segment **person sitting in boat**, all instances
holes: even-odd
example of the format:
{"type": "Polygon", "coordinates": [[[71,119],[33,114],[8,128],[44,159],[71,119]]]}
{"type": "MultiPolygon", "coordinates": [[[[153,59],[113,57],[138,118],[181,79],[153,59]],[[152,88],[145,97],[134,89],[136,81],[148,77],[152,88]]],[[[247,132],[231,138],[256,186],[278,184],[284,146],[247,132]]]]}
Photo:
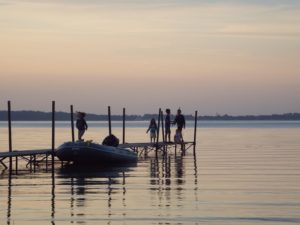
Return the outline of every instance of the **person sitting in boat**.
{"type": "Polygon", "coordinates": [[[78,130],[78,140],[80,141],[84,141],[84,139],[82,139],[82,137],[87,129],[88,129],[88,126],[85,119],[86,113],[82,112],[77,112],[77,116],[76,127],[78,130]]]}
{"type": "Polygon", "coordinates": [[[153,142],[155,142],[157,129],[157,125],[155,120],[153,117],[150,122],[149,128],[148,128],[146,132],[147,134],[150,130],[150,140],[151,144],[153,142]]]}
{"type": "Polygon", "coordinates": [[[102,143],[104,145],[117,147],[119,144],[119,140],[115,135],[111,134],[106,137],[104,139],[102,143]]]}

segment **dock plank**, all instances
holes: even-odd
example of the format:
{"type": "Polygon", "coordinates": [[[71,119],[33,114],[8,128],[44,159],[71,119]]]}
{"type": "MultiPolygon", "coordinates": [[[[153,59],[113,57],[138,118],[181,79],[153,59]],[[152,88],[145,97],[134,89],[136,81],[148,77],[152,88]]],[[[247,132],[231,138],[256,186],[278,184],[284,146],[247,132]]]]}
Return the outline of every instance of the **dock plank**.
{"type": "MultiPolygon", "coordinates": [[[[4,152],[0,152],[0,160],[1,158],[14,157],[25,156],[40,155],[44,154],[45,155],[49,154],[48,155],[52,154],[52,150],[50,149],[39,149],[35,150],[15,150],[11,152],[8,151],[4,152]]],[[[164,142],[152,143],[146,142],[142,142],[140,143],[129,143],[121,144],[117,147],[124,148],[140,148],[153,147],[153,148],[158,146],[160,147],[167,146],[171,146],[176,144],[173,142],[164,142]]],[[[195,142],[184,142],[184,144],[192,144],[195,142]]]]}
{"type": "MultiPolygon", "coordinates": [[[[129,148],[146,147],[156,147],[157,145],[160,146],[172,146],[176,144],[177,143],[171,142],[160,142],[156,143],[143,142],[139,143],[129,143],[121,144],[117,147],[124,148],[129,148]]],[[[185,142],[182,144],[192,144],[195,142],[185,142]]]]}
{"type": "Polygon", "coordinates": [[[0,158],[12,157],[19,156],[27,156],[34,155],[47,154],[51,154],[52,152],[52,150],[50,149],[41,149],[37,150],[17,150],[10,152],[0,152],[0,158]]]}

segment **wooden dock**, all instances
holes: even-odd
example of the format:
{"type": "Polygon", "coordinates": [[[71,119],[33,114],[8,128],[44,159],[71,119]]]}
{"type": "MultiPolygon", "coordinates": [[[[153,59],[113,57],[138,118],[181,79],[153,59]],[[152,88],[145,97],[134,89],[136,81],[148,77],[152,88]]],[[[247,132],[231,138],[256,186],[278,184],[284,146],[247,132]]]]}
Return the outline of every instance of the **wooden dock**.
{"type": "MultiPolygon", "coordinates": [[[[0,152],[0,164],[1,164],[6,168],[8,168],[4,161],[6,159],[16,158],[16,167],[17,168],[18,157],[25,159],[30,165],[31,163],[35,165],[39,162],[42,162],[43,160],[47,160],[48,156],[52,155],[52,149],[40,149],[36,150],[16,150],[12,151],[0,152]],[[42,158],[38,160],[38,157],[42,157],[42,158]]],[[[117,147],[123,148],[127,148],[132,150],[138,153],[140,157],[142,154],[146,155],[150,152],[153,151],[158,152],[162,152],[163,154],[168,153],[168,149],[173,148],[175,149],[175,155],[176,153],[177,145],[180,145],[173,142],[159,142],[153,143],[145,142],[142,142],[138,143],[129,143],[121,144],[117,147]]],[[[184,152],[191,147],[194,146],[194,142],[184,142],[183,144],[184,148],[184,152]]],[[[55,150],[53,154],[55,155],[55,150]]]]}
{"type": "MultiPolygon", "coordinates": [[[[52,101],[52,127],[51,138],[52,136],[51,148],[47,149],[29,150],[13,150],[12,143],[11,108],[11,102],[9,101],[7,102],[8,110],[7,109],[8,117],[8,144],[9,148],[8,151],[4,151],[0,152],[0,164],[6,169],[8,168],[4,161],[4,160],[9,159],[9,168],[11,171],[13,163],[13,159],[16,159],[14,164],[16,172],[18,169],[18,159],[21,158],[27,161],[26,167],[29,166],[34,168],[39,165],[39,163],[45,162],[47,169],[48,165],[48,157],[51,156],[52,169],[54,168],[55,154],[55,101],[52,101]]],[[[176,155],[177,146],[180,146],[181,153],[185,154],[186,150],[193,146],[193,152],[195,156],[196,137],[197,125],[197,111],[195,111],[194,137],[193,141],[177,144],[173,142],[165,142],[166,138],[164,132],[164,118],[163,113],[161,109],[159,109],[158,114],[158,125],[156,142],[152,143],[147,142],[133,143],[125,143],[125,120],[126,116],[125,112],[125,108],[123,108],[123,125],[122,144],[119,145],[119,147],[124,148],[128,148],[136,152],[141,156],[142,154],[147,155],[150,151],[155,151],[156,155],[160,152],[163,154],[167,154],[170,150],[170,149],[174,149],[176,155]],[[160,136],[162,136],[162,141],[159,140],[160,136]]],[[[71,133],[72,141],[75,142],[74,128],[73,105],[70,106],[71,133]]],[[[108,133],[112,135],[111,118],[111,110],[109,105],[108,107],[108,133]]]]}
{"type": "Polygon", "coordinates": [[[48,158],[49,155],[52,155],[52,149],[40,149],[38,150],[21,150],[19,151],[17,150],[9,152],[10,151],[4,152],[0,152],[0,163],[5,169],[9,168],[7,166],[4,162],[4,160],[8,158],[11,161],[12,158],[15,158],[16,171],[18,168],[18,159],[19,157],[22,158],[30,164],[32,164],[30,163],[36,164],[37,160],[37,157],[40,156],[44,159],[48,158]]]}
{"type": "MultiPolygon", "coordinates": [[[[177,144],[173,142],[160,142],[152,143],[146,142],[142,142],[140,143],[130,143],[120,144],[119,147],[123,148],[127,148],[131,149],[136,152],[140,155],[144,153],[146,156],[149,152],[153,151],[158,152],[168,153],[168,151],[170,148],[174,148],[176,154],[177,146],[180,146],[181,144],[177,144]]],[[[183,142],[182,144],[183,148],[184,152],[190,148],[191,147],[195,145],[195,143],[193,142],[183,142]]]]}

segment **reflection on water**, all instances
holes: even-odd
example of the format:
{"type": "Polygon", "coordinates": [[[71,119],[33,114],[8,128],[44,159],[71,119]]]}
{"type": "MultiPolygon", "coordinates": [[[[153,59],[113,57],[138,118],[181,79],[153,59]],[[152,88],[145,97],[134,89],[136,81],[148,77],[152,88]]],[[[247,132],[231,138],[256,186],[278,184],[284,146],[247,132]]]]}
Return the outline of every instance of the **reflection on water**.
{"type": "MultiPolygon", "coordinates": [[[[71,223],[77,222],[75,223],[85,224],[87,216],[84,209],[88,206],[87,202],[92,200],[86,196],[91,195],[89,194],[98,195],[105,194],[107,209],[107,217],[108,221],[112,214],[113,200],[113,196],[117,194],[122,193],[122,204],[125,209],[126,205],[126,173],[130,171],[137,164],[128,164],[128,166],[116,167],[83,167],[71,165],[61,168],[58,172],[58,177],[64,179],[58,185],[70,186],[70,219],[71,223]],[[80,212],[75,214],[74,212],[80,212]]],[[[123,216],[126,217],[126,213],[123,213],[123,216]]]]}
{"type": "Polygon", "coordinates": [[[11,194],[12,184],[11,186],[12,179],[11,174],[12,176],[11,170],[9,171],[8,180],[8,193],[7,197],[8,195],[7,206],[7,224],[12,224],[10,223],[11,219],[11,194]]]}
{"type": "MultiPolygon", "coordinates": [[[[132,198],[127,204],[127,187],[138,192],[149,190],[149,194],[152,199],[151,207],[156,207],[156,210],[162,210],[166,207],[171,207],[172,195],[172,191],[175,187],[177,198],[181,199],[183,188],[179,187],[184,184],[183,173],[183,160],[182,156],[174,158],[167,155],[160,158],[156,157],[144,159],[139,166],[144,167],[150,164],[150,186],[144,190],[133,186],[141,184],[133,182],[126,183],[126,179],[130,178],[130,173],[136,169],[137,164],[129,164],[128,166],[116,167],[82,167],[71,165],[67,165],[56,169],[49,173],[37,174],[33,174],[29,170],[27,173],[23,171],[21,179],[26,183],[29,182],[25,179],[34,179],[37,184],[27,184],[31,190],[33,195],[45,194],[50,191],[49,200],[44,198],[42,203],[34,199],[35,208],[44,207],[41,211],[48,209],[45,202],[49,202],[50,211],[48,216],[39,215],[39,210],[31,215],[28,224],[36,222],[42,224],[49,220],[53,224],[69,223],[82,224],[88,224],[94,221],[102,221],[110,225],[112,220],[118,222],[129,220],[134,223],[143,220],[143,215],[136,214],[139,210],[139,204],[143,205],[143,202],[139,202],[134,211],[126,208],[132,204],[132,198]],[[45,187],[42,188],[36,187],[40,185],[45,187]],[[126,218],[129,211],[130,217],[126,218]],[[159,201],[155,201],[156,197],[159,201]],[[92,211],[88,210],[92,207],[92,211]],[[174,173],[171,172],[174,168],[174,173]],[[46,185],[44,183],[46,178],[46,185]]],[[[26,206],[19,205],[15,207],[13,204],[14,193],[18,193],[18,189],[22,188],[23,184],[16,181],[20,178],[8,171],[7,177],[3,173],[2,182],[7,178],[7,213],[6,218],[7,224],[27,224],[27,220],[25,215],[12,217],[11,211],[14,209],[25,210],[26,206]],[[16,183],[11,182],[15,179],[16,183]]],[[[141,197],[133,191],[130,198],[135,195],[133,201],[141,197]]],[[[22,204],[22,195],[18,200],[18,204],[22,204]]],[[[151,214],[151,210],[147,213],[151,214]]]]}
{"type": "MultiPolygon", "coordinates": [[[[300,141],[299,137],[300,129],[235,129],[222,128],[199,130],[197,158],[193,157],[192,150],[188,150],[186,155],[172,154],[156,157],[154,153],[144,158],[140,158],[137,164],[120,167],[100,167],[92,168],[67,166],[61,168],[58,164],[54,171],[45,172],[38,169],[34,172],[29,170],[21,171],[17,174],[6,171],[0,175],[0,224],[20,225],[73,224],[142,224],[146,225],[155,224],[191,224],[195,225],[208,224],[250,225],[255,224],[266,225],[277,224],[284,225],[300,223],[300,141]]],[[[134,131],[138,139],[142,130],[138,129],[134,131]]],[[[192,130],[185,130],[186,137],[192,134],[192,130]]]]}

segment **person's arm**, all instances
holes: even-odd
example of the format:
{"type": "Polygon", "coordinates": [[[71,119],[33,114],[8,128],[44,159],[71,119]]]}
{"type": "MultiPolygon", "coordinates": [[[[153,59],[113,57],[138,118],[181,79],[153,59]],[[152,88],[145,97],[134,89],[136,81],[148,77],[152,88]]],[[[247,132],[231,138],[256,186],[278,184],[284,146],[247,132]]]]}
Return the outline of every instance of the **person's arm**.
{"type": "Polygon", "coordinates": [[[85,128],[87,131],[88,127],[88,126],[85,120],[84,121],[85,128]]]}
{"type": "Polygon", "coordinates": [[[177,123],[177,115],[174,120],[174,121],[171,122],[173,126],[174,125],[177,123]]]}
{"type": "Polygon", "coordinates": [[[183,118],[183,127],[185,130],[186,123],[184,115],[183,118]]]}

